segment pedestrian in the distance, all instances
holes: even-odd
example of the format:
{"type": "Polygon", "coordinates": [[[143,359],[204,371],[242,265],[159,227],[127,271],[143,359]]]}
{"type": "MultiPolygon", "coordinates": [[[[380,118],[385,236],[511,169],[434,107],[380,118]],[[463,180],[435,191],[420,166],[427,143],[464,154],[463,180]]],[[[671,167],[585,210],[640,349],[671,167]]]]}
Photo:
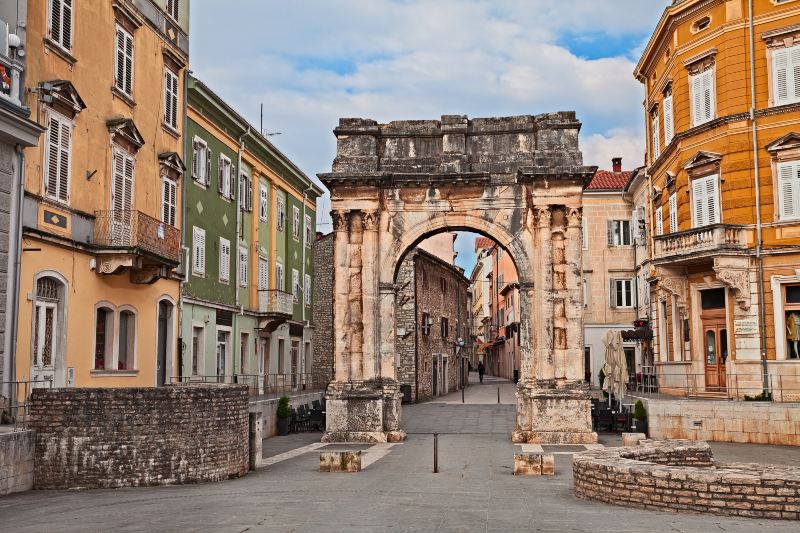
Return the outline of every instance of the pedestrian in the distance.
{"type": "Polygon", "coordinates": [[[483,383],[483,380],[485,372],[485,367],[483,362],[481,360],[478,365],[478,370],[480,383],[483,383]]]}

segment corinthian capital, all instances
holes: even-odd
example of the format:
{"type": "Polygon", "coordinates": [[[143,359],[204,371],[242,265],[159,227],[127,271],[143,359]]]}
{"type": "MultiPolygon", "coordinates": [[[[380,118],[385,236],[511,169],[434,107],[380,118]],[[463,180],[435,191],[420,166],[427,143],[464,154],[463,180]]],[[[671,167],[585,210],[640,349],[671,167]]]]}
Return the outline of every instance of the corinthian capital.
{"type": "Polygon", "coordinates": [[[364,229],[368,231],[372,231],[377,230],[378,222],[378,214],[377,210],[363,210],[363,219],[364,229]]]}
{"type": "Polygon", "coordinates": [[[581,225],[582,217],[582,207],[568,207],[567,212],[568,226],[573,227],[578,227],[581,225]]]}
{"type": "Polygon", "coordinates": [[[349,210],[333,210],[331,214],[333,221],[334,231],[342,231],[344,232],[348,231],[348,220],[350,212],[349,210]]]}
{"type": "Polygon", "coordinates": [[[533,212],[535,225],[538,227],[550,227],[551,223],[552,212],[550,206],[533,206],[533,212]]]}

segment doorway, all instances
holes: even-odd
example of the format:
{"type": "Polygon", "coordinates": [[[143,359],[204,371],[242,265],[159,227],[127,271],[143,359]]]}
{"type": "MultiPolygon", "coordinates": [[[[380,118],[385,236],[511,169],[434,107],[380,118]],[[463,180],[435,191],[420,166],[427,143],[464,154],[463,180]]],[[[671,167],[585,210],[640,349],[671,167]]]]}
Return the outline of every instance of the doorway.
{"type": "Polygon", "coordinates": [[[218,330],[217,337],[216,364],[217,382],[224,383],[225,381],[226,363],[230,331],[218,330]]]}
{"type": "Polygon", "coordinates": [[[172,313],[172,305],[167,301],[163,300],[159,302],[158,311],[157,353],[157,365],[156,386],[160,387],[165,385],[167,378],[166,374],[167,370],[167,356],[168,348],[171,344],[170,333],[170,324],[172,313]]]}
{"type": "Polygon", "coordinates": [[[702,338],[705,363],[705,386],[707,391],[716,392],[724,392],[727,386],[726,381],[726,362],[728,355],[728,331],[726,319],[725,298],[725,288],[701,291],[701,308],[702,338]]]}

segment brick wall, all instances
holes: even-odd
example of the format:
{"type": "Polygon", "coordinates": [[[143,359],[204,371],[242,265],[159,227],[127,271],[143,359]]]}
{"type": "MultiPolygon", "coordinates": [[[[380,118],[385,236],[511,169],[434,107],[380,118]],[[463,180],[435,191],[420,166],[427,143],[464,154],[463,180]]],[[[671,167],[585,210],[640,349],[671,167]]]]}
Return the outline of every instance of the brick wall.
{"type": "Polygon", "coordinates": [[[327,385],[326,375],[332,378],[333,368],[333,286],[334,282],[333,257],[334,232],[318,237],[313,248],[313,266],[314,272],[313,295],[313,312],[315,329],[314,334],[312,370],[314,373],[314,387],[323,387],[327,385]]]}
{"type": "Polygon", "coordinates": [[[31,400],[29,427],[36,431],[34,482],[35,489],[102,488],[179,484],[217,481],[244,475],[248,467],[248,392],[246,386],[182,386],[178,387],[109,389],[86,388],[74,389],[34,389],[31,400]]]}
{"type": "Polygon", "coordinates": [[[680,441],[645,442],[642,448],[610,448],[586,452],[575,456],[573,460],[573,479],[575,494],[580,497],[628,507],[630,506],[660,511],[693,512],[761,518],[800,519],[800,467],[753,464],[718,464],[713,468],[705,467],[712,455],[706,442],[680,441]],[[658,456],[670,458],[670,464],[657,464],[639,459],[651,459],[658,456]]]}
{"type": "Polygon", "coordinates": [[[33,486],[34,446],[34,431],[21,431],[0,433],[0,496],[23,491],[30,490],[33,486]]]}

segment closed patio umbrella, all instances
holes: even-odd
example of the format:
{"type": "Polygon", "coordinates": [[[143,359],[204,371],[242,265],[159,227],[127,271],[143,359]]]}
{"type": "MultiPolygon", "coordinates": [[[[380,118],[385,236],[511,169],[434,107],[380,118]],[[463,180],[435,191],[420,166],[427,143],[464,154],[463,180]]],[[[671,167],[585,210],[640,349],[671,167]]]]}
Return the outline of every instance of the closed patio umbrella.
{"type": "Polygon", "coordinates": [[[629,377],[624,352],[622,345],[621,332],[609,330],[602,339],[605,346],[605,359],[603,369],[605,380],[603,384],[603,388],[609,395],[609,406],[610,404],[612,395],[617,397],[620,403],[624,396],[626,385],[629,377]]]}

